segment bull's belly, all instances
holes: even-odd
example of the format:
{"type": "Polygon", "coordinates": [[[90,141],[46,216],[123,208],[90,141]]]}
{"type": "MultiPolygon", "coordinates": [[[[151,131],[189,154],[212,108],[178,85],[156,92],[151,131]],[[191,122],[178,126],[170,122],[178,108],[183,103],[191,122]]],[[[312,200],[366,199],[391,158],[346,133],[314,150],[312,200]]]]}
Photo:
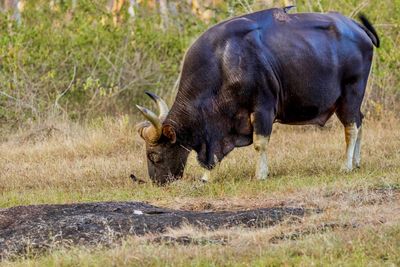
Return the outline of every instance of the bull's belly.
{"type": "Polygon", "coordinates": [[[335,111],[338,100],[341,95],[341,82],[337,75],[316,75],[296,77],[286,81],[285,87],[281,89],[283,93],[277,103],[277,108],[276,121],[285,124],[303,125],[306,124],[317,124],[322,126],[325,124],[335,111]]]}
{"type": "Polygon", "coordinates": [[[335,104],[333,104],[329,107],[323,107],[323,108],[316,106],[295,106],[289,107],[284,110],[278,112],[275,121],[284,124],[296,125],[317,124],[321,126],[324,126],[325,124],[333,114],[335,112],[336,108],[335,104]]]}

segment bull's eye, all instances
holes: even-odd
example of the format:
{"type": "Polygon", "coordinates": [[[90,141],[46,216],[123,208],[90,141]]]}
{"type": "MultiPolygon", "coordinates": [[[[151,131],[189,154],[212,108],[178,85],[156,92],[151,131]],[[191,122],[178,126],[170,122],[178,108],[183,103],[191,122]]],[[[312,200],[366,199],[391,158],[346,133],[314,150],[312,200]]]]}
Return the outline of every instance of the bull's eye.
{"type": "Polygon", "coordinates": [[[148,156],[148,158],[151,162],[156,163],[161,162],[162,159],[160,155],[156,153],[149,153],[148,156]]]}

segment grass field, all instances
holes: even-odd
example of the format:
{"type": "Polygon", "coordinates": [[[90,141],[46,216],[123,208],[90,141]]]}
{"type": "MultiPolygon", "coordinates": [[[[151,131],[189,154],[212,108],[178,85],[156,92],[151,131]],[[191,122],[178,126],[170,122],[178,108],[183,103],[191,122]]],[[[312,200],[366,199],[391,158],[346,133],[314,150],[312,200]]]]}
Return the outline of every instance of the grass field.
{"type": "Polygon", "coordinates": [[[55,249],[46,254],[0,264],[7,266],[95,266],[168,265],[172,266],[269,265],[303,265],[394,266],[400,264],[400,120],[393,115],[389,115],[383,120],[365,120],[362,156],[362,168],[348,174],[339,171],[344,155],[344,134],[341,126],[335,118],[325,128],[275,125],[269,148],[271,177],[266,181],[258,181],[253,178],[256,154],[251,146],[233,151],[220,165],[210,183],[204,184],[199,181],[202,171],[196,162],[195,155],[191,155],[184,178],[165,187],[154,186],[148,181],[144,153],[144,144],[137,135],[132,124],[127,117],[99,120],[84,126],[66,122],[49,122],[38,127],[22,130],[0,145],[0,208],[36,204],[129,200],[145,201],[158,206],[190,210],[232,210],[279,206],[318,208],[324,211],[295,221],[291,220],[267,229],[236,229],[208,232],[188,227],[178,230],[171,230],[168,234],[176,237],[185,236],[209,240],[221,240],[225,242],[208,242],[202,245],[161,244],[149,242],[154,236],[130,238],[110,248],[86,248],[78,247],[55,249]],[[129,177],[131,173],[148,182],[144,184],[134,183],[129,177]]]}

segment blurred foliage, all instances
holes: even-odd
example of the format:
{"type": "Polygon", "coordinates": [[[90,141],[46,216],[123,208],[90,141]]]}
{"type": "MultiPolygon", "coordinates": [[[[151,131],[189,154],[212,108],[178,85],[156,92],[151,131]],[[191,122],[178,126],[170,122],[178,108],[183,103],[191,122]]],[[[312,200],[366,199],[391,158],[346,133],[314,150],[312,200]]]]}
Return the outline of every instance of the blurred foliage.
{"type": "MultiPolygon", "coordinates": [[[[117,26],[113,21],[112,15],[107,8],[107,1],[79,0],[73,10],[70,1],[60,1],[55,7],[42,0],[31,0],[25,5],[20,24],[12,18],[11,12],[0,13],[0,129],[19,127],[29,121],[39,122],[51,116],[63,116],[78,120],[107,115],[134,114],[134,103],[149,104],[149,100],[144,97],[143,91],[150,90],[165,97],[170,105],[173,101],[175,93],[174,85],[178,77],[183,55],[192,42],[211,25],[226,18],[274,6],[282,6],[282,1],[262,1],[230,0],[213,7],[214,17],[207,23],[192,14],[190,7],[184,1],[169,1],[173,8],[170,13],[167,28],[161,27],[161,18],[157,10],[140,6],[136,7],[135,18],[129,17],[128,8],[121,9],[121,19],[117,26]]],[[[373,23],[381,37],[382,47],[378,50],[369,87],[365,109],[373,115],[392,109],[400,91],[398,86],[400,81],[400,0],[365,1],[355,0],[333,0],[303,1],[288,1],[297,5],[297,12],[306,12],[310,11],[323,12],[335,10],[353,18],[360,12],[365,13],[373,23]]]]}

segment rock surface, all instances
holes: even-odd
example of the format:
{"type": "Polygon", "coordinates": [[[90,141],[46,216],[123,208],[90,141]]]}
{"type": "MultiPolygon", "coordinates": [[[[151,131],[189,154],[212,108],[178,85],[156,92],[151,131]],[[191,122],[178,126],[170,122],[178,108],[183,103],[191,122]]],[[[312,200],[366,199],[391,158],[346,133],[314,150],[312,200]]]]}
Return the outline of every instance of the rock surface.
{"type": "Polygon", "coordinates": [[[149,233],[163,233],[169,228],[178,228],[184,225],[191,225],[210,230],[237,226],[248,227],[266,227],[276,224],[289,217],[303,217],[308,210],[301,208],[286,208],[282,207],[240,211],[199,212],[174,210],[156,207],[145,203],[137,202],[103,202],[101,203],[89,203],[58,205],[23,206],[0,210],[0,259],[14,255],[22,255],[29,251],[42,251],[58,245],[95,245],[99,244],[108,245],[125,236],[142,235],[149,233]]]}

